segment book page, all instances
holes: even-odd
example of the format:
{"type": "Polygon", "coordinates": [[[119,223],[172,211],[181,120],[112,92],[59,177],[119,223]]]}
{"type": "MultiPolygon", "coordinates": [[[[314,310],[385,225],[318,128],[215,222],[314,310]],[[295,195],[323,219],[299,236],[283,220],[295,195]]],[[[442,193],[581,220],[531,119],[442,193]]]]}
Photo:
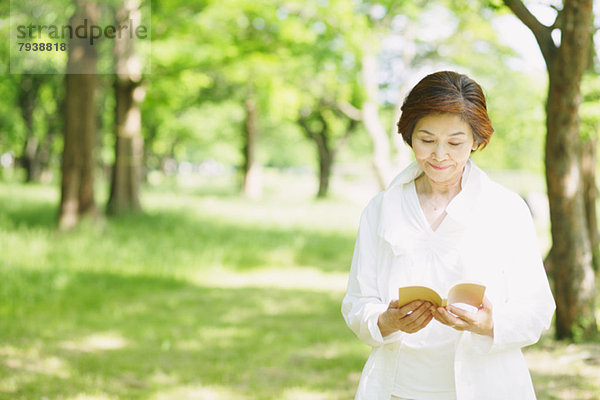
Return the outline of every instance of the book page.
{"type": "Polygon", "coordinates": [[[473,283],[463,283],[455,285],[451,288],[448,294],[447,304],[459,303],[463,303],[478,308],[482,303],[485,292],[485,286],[479,284],[473,283]]]}
{"type": "Polygon", "coordinates": [[[428,301],[437,306],[442,306],[442,299],[440,295],[433,290],[429,288],[422,286],[410,286],[399,288],[399,308],[415,300],[421,300],[428,301]]]}

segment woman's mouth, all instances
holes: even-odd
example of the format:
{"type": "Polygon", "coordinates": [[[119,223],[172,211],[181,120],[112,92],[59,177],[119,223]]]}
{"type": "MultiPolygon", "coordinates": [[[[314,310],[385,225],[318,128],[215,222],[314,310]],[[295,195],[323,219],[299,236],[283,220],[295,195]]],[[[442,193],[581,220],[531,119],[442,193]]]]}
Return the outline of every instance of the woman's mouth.
{"type": "Polygon", "coordinates": [[[436,170],[444,170],[450,167],[452,165],[438,165],[431,163],[429,163],[431,167],[435,169],[436,170]]]}

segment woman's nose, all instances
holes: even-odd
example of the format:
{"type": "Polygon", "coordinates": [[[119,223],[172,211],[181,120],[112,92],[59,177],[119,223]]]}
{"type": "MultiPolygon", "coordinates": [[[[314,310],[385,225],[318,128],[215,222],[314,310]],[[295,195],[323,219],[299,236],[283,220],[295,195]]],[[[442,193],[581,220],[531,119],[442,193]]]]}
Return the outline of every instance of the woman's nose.
{"type": "Polygon", "coordinates": [[[440,144],[437,144],[434,150],[433,155],[437,160],[441,160],[445,158],[447,154],[447,150],[444,144],[438,143],[440,144]]]}

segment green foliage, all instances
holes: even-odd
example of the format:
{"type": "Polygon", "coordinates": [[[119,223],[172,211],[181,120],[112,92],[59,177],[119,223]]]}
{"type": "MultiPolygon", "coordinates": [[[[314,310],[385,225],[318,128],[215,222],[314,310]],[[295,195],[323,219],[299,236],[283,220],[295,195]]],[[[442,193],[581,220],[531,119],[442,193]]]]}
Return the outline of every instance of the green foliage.
{"type": "Polygon", "coordinates": [[[0,153],[11,151],[15,154],[20,154],[22,146],[25,128],[24,123],[21,117],[17,101],[18,89],[15,80],[9,79],[0,79],[0,98],[5,101],[5,106],[0,107],[0,153]]]}
{"type": "Polygon", "coordinates": [[[482,84],[486,89],[486,94],[488,101],[488,110],[495,130],[489,145],[482,151],[475,154],[474,158],[483,168],[498,169],[522,169],[542,174],[544,170],[544,148],[545,126],[544,91],[545,81],[536,82],[531,78],[515,71],[505,74],[504,79],[500,79],[494,81],[484,78],[482,84]],[[530,90],[522,89],[529,86],[530,90]]]}
{"type": "MultiPolygon", "coordinates": [[[[458,69],[469,73],[482,83],[487,92],[496,133],[481,163],[490,168],[524,168],[540,172],[543,117],[540,107],[545,83],[505,67],[513,52],[499,43],[490,25],[493,15],[485,3],[471,1],[419,1],[415,2],[340,0],[289,0],[274,2],[244,0],[196,1],[151,1],[152,50],[151,73],[145,76],[146,98],[142,104],[143,130],[146,146],[146,161],[151,169],[158,168],[164,159],[172,157],[197,163],[211,158],[230,165],[241,165],[241,135],[244,120],[243,101],[252,92],[258,101],[259,158],[263,164],[281,166],[314,165],[315,153],[297,125],[297,117],[302,106],[315,110],[323,101],[334,109],[336,104],[347,102],[359,108],[365,97],[360,74],[364,51],[385,51],[381,56],[382,115],[397,104],[386,103],[409,80],[436,65],[458,69]],[[390,50],[381,44],[413,37],[416,55],[406,66],[398,64],[412,43],[390,50]],[[434,22],[445,28],[434,35],[430,28],[434,22]]],[[[0,80],[0,130],[0,148],[20,154],[24,141],[23,122],[16,104],[18,76],[4,75],[0,80]]],[[[102,146],[100,153],[103,163],[111,164],[113,156],[113,105],[110,75],[102,76],[98,99],[102,146]]],[[[60,115],[59,104],[62,94],[49,86],[40,93],[40,110],[36,114],[36,131],[41,139],[48,128],[45,115],[60,115]]],[[[349,141],[350,151],[358,157],[367,158],[371,147],[364,129],[360,127],[349,141]]],[[[344,135],[348,117],[336,116],[331,119],[334,140],[344,135]]],[[[390,117],[382,116],[391,133],[394,121],[390,117]]],[[[8,34],[8,18],[4,16],[0,28],[8,34]]],[[[8,42],[0,45],[0,53],[8,57],[8,42]]],[[[8,69],[6,58],[0,58],[0,69],[8,69]]],[[[60,151],[60,141],[55,141],[55,148],[60,151]]],[[[56,7],[58,3],[50,2],[46,7],[56,7]]],[[[114,8],[117,2],[104,2],[114,8]]]]}
{"type": "Polygon", "coordinates": [[[302,167],[307,165],[307,160],[312,160],[314,157],[314,147],[300,130],[297,124],[288,119],[281,120],[268,114],[262,122],[264,131],[259,152],[260,158],[263,165],[282,168],[289,167],[302,167]]]}
{"type": "Polygon", "coordinates": [[[596,341],[600,338],[600,334],[598,332],[597,322],[595,316],[581,317],[581,316],[576,319],[575,323],[571,326],[572,338],[575,343],[581,343],[587,341],[596,341]]]}

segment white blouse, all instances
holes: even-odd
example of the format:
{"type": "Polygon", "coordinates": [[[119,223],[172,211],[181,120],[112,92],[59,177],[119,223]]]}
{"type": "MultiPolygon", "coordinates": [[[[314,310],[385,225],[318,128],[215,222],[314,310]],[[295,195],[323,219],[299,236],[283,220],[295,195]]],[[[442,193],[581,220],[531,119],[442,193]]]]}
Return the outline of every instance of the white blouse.
{"type": "Polygon", "coordinates": [[[476,400],[535,399],[532,383],[520,349],[537,341],[543,330],[549,327],[555,306],[545,273],[531,216],[525,203],[520,197],[490,180],[470,159],[462,179],[462,189],[448,205],[445,218],[435,232],[431,229],[420,207],[413,182],[422,172],[417,163],[413,163],[394,180],[388,189],[375,197],[362,213],[346,294],[342,303],[342,313],[348,325],[361,340],[374,348],[362,372],[356,399],[388,400],[393,396],[421,399],[435,398],[440,399],[476,400]],[[433,286],[443,294],[458,280],[477,281],[487,286],[486,295],[493,305],[494,338],[466,332],[459,332],[433,321],[424,329],[414,334],[396,332],[383,338],[377,325],[378,316],[386,310],[390,300],[396,299],[398,286],[425,283],[433,286]],[[439,364],[433,363],[435,354],[439,355],[439,364]],[[437,391],[439,396],[429,395],[437,391]]]}
{"type": "MultiPolygon", "coordinates": [[[[421,207],[414,180],[402,185],[402,201],[400,207],[402,223],[406,225],[407,233],[414,239],[412,257],[402,257],[388,282],[390,292],[401,286],[412,285],[424,285],[432,288],[443,296],[454,283],[464,280],[464,272],[456,251],[457,238],[454,234],[455,228],[452,220],[445,218],[436,230],[432,230],[421,207]]],[[[454,365],[454,355],[459,336],[459,332],[433,319],[425,328],[407,337],[400,347],[400,352],[393,394],[403,398],[430,400],[455,400],[454,365]]],[[[464,179],[469,168],[465,168],[464,179]]]]}

